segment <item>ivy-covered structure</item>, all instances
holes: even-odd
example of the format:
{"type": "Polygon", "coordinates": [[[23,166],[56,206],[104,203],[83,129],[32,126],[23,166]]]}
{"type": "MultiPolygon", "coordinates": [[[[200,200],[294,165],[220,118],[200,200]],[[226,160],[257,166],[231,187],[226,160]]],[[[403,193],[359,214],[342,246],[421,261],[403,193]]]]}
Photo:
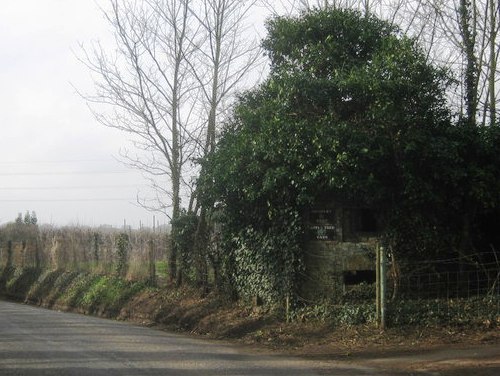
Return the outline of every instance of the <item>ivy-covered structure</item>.
{"type": "Polygon", "coordinates": [[[375,255],[380,233],[380,226],[376,210],[341,201],[327,201],[319,205],[316,205],[305,211],[304,218],[306,225],[306,240],[304,244],[304,254],[305,276],[300,287],[300,294],[305,300],[314,301],[334,300],[348,290],[351,286],[363,283],[371,284],[375,282],[375,255]]]}
{"type": "Polygon", "coordinates": [[[259,295],[267,302],[281,302],[308,294],[318,298],[332,297],[351,283],[371,279],[370,253],[378,236],[397,262],[465,255],[472,249],[472,224],[479,213],[499,208],[498,147],[499,131],[494,129],[480,131],[460,122],[455,124],[446,103],[446,86],[450,81],[446,70],[431,65],[415,41],[401,34],[395,26],[372,16],[340,9],[308,11],[298,17],[278,17],[268,22],[268,37],[262,42],[271,62],[270,76],[258,87],[240,96],[213,152],[204,161],[199,183],[199,202],[209,211],[218,206],[219,222],[223,224],[218,247],[206,251],[219,276],[242,297],[259,295]],[[326,206],[315,206],[327,195],[342,198],[342,204],[326,201],[326,206]],[[383,232],[379,227],[376,217],[383,218],[383,232]],[[375,214],[366,208],[378,208],[375,214]],[[314,222],[325,220],[326,226],[314,222]]]}

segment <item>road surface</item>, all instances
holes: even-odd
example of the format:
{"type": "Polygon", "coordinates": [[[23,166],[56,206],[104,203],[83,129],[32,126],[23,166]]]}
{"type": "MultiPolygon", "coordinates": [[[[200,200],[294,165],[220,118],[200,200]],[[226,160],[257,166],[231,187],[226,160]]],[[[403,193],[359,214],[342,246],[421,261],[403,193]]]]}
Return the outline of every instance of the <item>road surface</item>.
{"type": "Polygon", "coordinates": [[[251,353],[245,350],[214,342],[167,333],[161,331],[110,320],[48,310],[16,303],[0,301],[0,375],[53,376],[67,375],[104,376],[124,375],[145,376],[151,375],[172,376],[217,376],[221,375],[254,376],[295,376],[332,375],[341,376],[364,375],[377,375],[376,371],[370,367],[358,366],[341,362],[325,364],[297,359],[251,353]]]}

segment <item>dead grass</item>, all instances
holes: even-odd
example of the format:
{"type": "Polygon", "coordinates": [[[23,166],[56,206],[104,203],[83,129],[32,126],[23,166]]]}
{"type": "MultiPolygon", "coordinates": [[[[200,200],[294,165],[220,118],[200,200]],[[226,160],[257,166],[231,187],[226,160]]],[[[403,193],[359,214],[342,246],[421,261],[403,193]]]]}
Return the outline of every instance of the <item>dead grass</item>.
{"type": "Polygon", "coordinates": [[[173,330],[191,333],[216,339],[235,340],[242,344],[262,347],[283,351],[287,353],[309,357],[330,359],[350,357],[376,349],[376,351],[399,351],[434,348],[440,346],[495,344],[500,344],[500,330],[496,327],[481,326],[473,327],[406,327],[390,328],[383,332],[371,325],[362,325],[346,327],[336,327],[323,322],[296,322],[288,323],[264,310],[247,306],[221,299],[213,295],[202,296],[195,289],[186,289],[171,291],[146,291],[134,297],[120,313],[120,318],[173,330]]]}
{"type": "Polygon", "coordinates": [[[286,323],[262,310],[218,299],[214,296],[203,297],[195,290],[183,290],[146,292],[135,297],[121,313],[121,318],[135,321],[145,325],[228,341],[250,348],[254,351],[277,352],[332,364],[332,375],[338,361],[376,368],[391,375],[435,374],[445,376],[456,376],[497,375],[500,370],[500,329],[491,326],[461,327],[408,327],[390,328],[383,332],[371,325],[362,325],[346,327],[336,327],[320,322],[300,322],[286,323]]]}

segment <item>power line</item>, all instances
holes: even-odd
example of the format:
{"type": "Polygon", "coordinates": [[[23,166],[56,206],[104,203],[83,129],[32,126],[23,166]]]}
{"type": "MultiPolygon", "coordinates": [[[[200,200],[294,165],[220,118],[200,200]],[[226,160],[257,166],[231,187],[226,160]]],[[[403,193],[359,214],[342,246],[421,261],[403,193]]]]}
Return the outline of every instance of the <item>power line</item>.
{"type": "Polygon", "coordinates": [[[0,176],[49,176],[70,175],[82,175],[105,174],[125,174],[133,171],[69,171],[67,172],[24,172],[4,173],[0,173],[0,176]]]}
{"type": "Polygon", "coordinates": [[[143,185],[137,185],[127,184],[125,185],[113,185],[91,186],[71,186],[63,187],[65,186],[31,187],[0,187],[0,190],[6,191],[7,190],[69,190],[92,189],[101,189],[124,188],[132,188],[147,187],[143,185]]]}
{"type": "Polygon", "coordinates": [[[42,161],[44,160],[28,161],[0,161],[0,165],[22,165],[43,164],[55,164],[78,163],[83,163],[106,162],[117,162],[117,159],[75,159],[73,160],[50,160],[42,161]]]}
{"type": "Polygon", "coordinates": [[[11,203],[18,202],[96,202],[119,201],[136,201],[136,198],[130,199],[132,198],[91,198],[87,199],[0,199],[0,202],[13,202],[11,203]]]}

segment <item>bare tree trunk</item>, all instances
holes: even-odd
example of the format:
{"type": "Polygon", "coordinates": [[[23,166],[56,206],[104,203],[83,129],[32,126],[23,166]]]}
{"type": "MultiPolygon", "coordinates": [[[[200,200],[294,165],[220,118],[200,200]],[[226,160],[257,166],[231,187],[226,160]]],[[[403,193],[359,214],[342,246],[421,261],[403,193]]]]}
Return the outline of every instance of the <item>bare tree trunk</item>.
{"type": "Polygon", "coordinates": [[[475,53],[476,35],[474,24],[475,18],[473,9],[470,0],[460,0],[459,15],[461,30],[461,35],[464,48],[466,63],[464,82],[465,82],[465,96],[466,118],[466,122],[471,125],[475,124],[478,103],[477,102],[478,65],[477,58],[475,53]]]}
{"type": "MultiPolygon", "coordinates": [[[[197,10],[193,10],[200,25],[206,36],[205,43],[199,47],[198,52],[200,63],[193,67],[193,72],[202,90],[207,113],[205,140],[202,152],[202,157],[206,156],[214,150],[216,142],[217,125],[220,113],[224,111],[223,105],[231,100],[248,73],[257,65],[261,55],[257,40],[243,40],[244,24],[247,15],[257,1],[244,2],[237,0],[203,0],[201,8],[197,10]],[[198,69],[203,65],[202,74],[198,69]]],[[[195,255],[198,275],[198,283],[206,289],[208,284],[207,273],[208,252],[207,233],[209,225],[207,221],[207,211],[211,208],[201,207],[199,219],[195,235],[193,254],[195,255]]],[[[194,207],[193,202],[196,198],[197,190],[194,190],[190,204],[190,208],[194,207]]],[[[200,208],[197,202],[195,212],[200,208]]]]}
{"type": "MultiPolygon", "coordinates": [[[[181,172],[180,149],[178,122],[179,96],[179,78],[180,64],[183,58],[182,53],[182,46],[183,38],[177,47],[176,45],[175,67],[173,75],[172,102],[172,116],[171,120],[172,124],[172,162],[171,173],[172,195],[172,227],[174,226],[175,220],[179,218],[180,214],[180,190],[181,172]]],[[[180,278],[182,271],[177,262],[178,254],[178,249],[174,237],[171,237],[171,245],[169,259],[169,269],[170,283],[176,280],[178,285],[181,283],[180,278]]],[[[179,39],[177,27],[174,27],[174,34],[176,39],[179,39]]],[[[186,17],[183,17],[182,33],[184,33],[185,27],[186,17]]],[[[187,15],[187,6],[184,10],[187,15]]]]}
{"type": "MultiPolygon", "coordinates": [[[[146,173],[157,196],[153,200],[138,199],[139,203],[146,208],[160,211],[174,221],[180,216],[183,180],[183,169],[197,151],[199,141],[194,136],[198,132],[190,117],[197,105],[194,93],[198,86],[191,73],[194,63],[191,59],[194,48],[194,36],[196,32],[191,25],[191,0],[145,0],[141,2],[130,0],[109,0],[109,9],[103,11],[114,30],[116,45],[116,56],[111,55],[98,43],[89,54],[85,49],[83,61],[94,75],[96,91],[95,95],[83,95],[91,104],[97,120],[106,126],[119,129],[133,136],[133,145],[139,152],[124,152],[125,163],[146,173]],[[101,109],[102,105],[111,109],[101,109]]],[[[169,261],[170,282],[174,282],[178,274],[178,252],[174,243],[172,243],[169,261]]]]}
{"type": "Polygon", "coordinates": [[[496,82],[497,60],[497,46],[496,46],[498,26],[497,23],[497,12],[500,11],[498,7],[498,2],[493,0],[489,0],[490,22],[490,27],[489,44],[490,48],[489,67],[488,87],[489,93],[489,105],[490,125],[496,125],[496,82]]]}

